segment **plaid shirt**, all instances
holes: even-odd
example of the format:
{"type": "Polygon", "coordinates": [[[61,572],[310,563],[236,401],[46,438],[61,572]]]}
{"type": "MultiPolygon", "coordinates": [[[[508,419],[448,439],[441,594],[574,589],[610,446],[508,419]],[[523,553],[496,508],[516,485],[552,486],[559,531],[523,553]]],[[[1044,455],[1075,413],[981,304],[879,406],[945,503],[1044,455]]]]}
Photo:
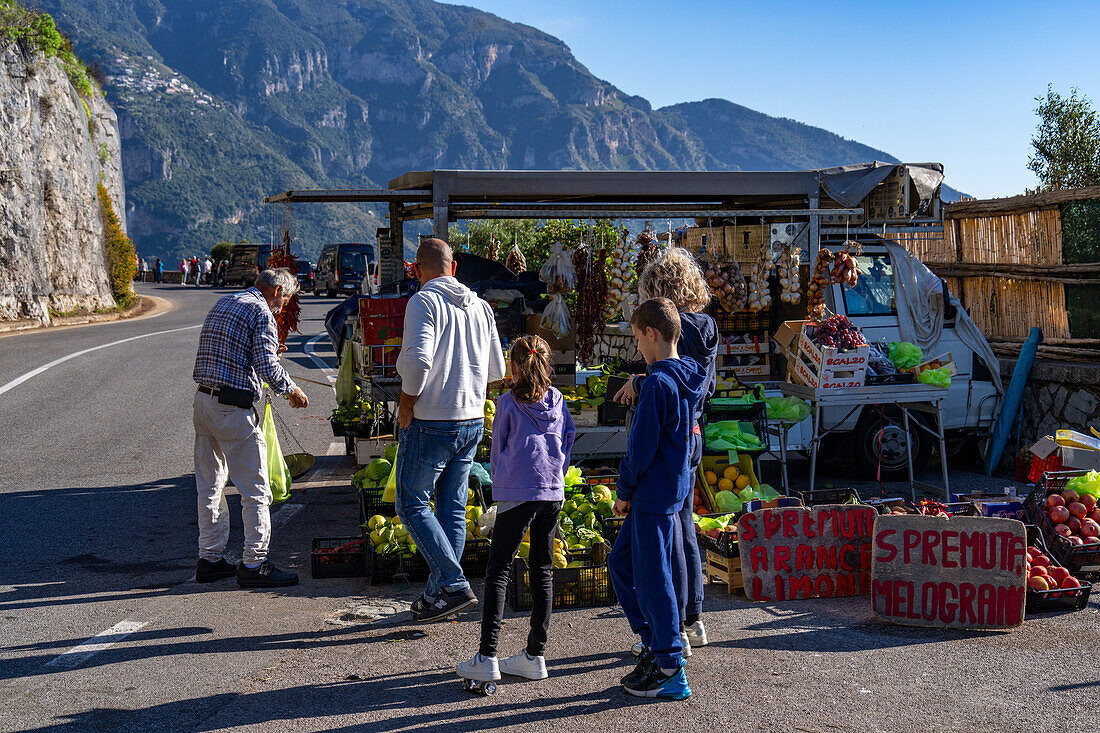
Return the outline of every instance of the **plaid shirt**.
{"type": "Polygon", "coordinates": [[[262,397],[262,382],[268,383],[277,394],[287,394],[297,387],[279,363],[277,355],[278,340],[275,320],[265,299],[258,289],[253,287],[238,293],[222,296],[208,314],[202,327],[193,375],[195,383],[211,387],[225,386],[251,391],[257,400],[262,397]]]}

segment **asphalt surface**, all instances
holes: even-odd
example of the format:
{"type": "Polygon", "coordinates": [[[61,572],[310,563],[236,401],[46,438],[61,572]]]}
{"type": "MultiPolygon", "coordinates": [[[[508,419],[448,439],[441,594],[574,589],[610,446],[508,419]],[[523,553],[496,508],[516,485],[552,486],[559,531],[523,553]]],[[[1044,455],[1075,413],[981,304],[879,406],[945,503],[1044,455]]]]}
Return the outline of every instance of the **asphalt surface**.
{"type": "MultiPolygon", "coordinates": [[[[479,613],[436,626],[413,626],[403,610],[418,589],[371,586],[362,579],[312,580],[307,566],[311,538],[354,535],[357,511],[347,477],[353,468],[324,421],[334,405],[331,389],[302,382],[312,405],[302,412],[276,405],[288,426],[281,433],[284,451],[298,450],[290,435],[320,458],[313,472],[296,484],[294,496],[274,513],[273,561],[302,573],[301,585],[273,592],[240,590],[232,580],[204,586],[193,582],[196,525],[193,481],[190,379],[198,328],[220,290],[142,285],[140,291],[169,299],[176,308],[153,318],[0,337],[0,389],[28,372],[77,352],[133,338],[65,360],[0,393],[0,500],[5,511],[0,537],[0,729],[45,731],[408,730],[535,730],[580,731],[730,729],[829,731],[1061,730],[1100,715],[1100,676],[1092,651],[1100,645],[1100,597],[1082,612],[1028,619],[1022,628],[1006,633],[936,631],[889,626],[873,621],[867,597],[758,604],[709,586],[704,613],[711,644],[688,660],[688,677],[696,695],[682,703],[642,702],[621,693],[617,679],[628,670],[629,628],[617,607],[557,612],[552,618],[549,680],[533,683],[504,682],[495,697],[474,697],[462,690],[452,666],[476,652],[479,613]]],[[[329,377],[302,348],[322,330],[322,317],[335,301],[304,297],[302,334],[293,336],[283,362],[293,374],[326,383],[329,377]]],[[[507,613],[501,653],[522,649],[527,617],[507,613]]],[[[955,471],[954,485],[978,487],[1005,483],[955,471]]],[[[240,551],[239,501],[233,496],[230,551],[240,551]]],[[[900,486],[861,483],[862,493],[899,495],[900,486]]],[[[323,338],[314,345],[319,358],[332,364],[332,350],[323,338]]],[[[794,468],[792,482],[804,481],[804,468],[794,468]]],[[[846,469],[833,466],[838,483],[846,469]]]]}

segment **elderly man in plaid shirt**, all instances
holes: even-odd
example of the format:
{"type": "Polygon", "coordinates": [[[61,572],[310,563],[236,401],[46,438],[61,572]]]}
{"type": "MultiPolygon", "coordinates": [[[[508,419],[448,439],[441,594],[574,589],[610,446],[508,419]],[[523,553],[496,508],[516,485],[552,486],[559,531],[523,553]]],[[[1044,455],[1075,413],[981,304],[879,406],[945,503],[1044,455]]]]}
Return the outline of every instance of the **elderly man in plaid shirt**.
{"type": "Polygon", "coordinates": [[[264,381],[276,392],[288,397],[292,408],[306,408],[309,400],[277,361],[283,348],[279,346],[274,316],[298,290],[298,281],[287,268],[261,271],[250,289],[221,297],[207,316],[202,327],[193,377],[198,386],[194,402],[196,490],[198,495],[199,557],[195,580],[204,583],[235,576],[240,587],[277,587],[297,584],[297,574],[276,568],[267,558],[270,535],[270,505],[272,498],[266,461],[266,444],[253,402],[261,398],[264,381]],[[230,530],[227,503],[223,492],[227,479],[232,479],[241,496],[245,546],[241,562],[235,568],[223,556],[230,530]]]}

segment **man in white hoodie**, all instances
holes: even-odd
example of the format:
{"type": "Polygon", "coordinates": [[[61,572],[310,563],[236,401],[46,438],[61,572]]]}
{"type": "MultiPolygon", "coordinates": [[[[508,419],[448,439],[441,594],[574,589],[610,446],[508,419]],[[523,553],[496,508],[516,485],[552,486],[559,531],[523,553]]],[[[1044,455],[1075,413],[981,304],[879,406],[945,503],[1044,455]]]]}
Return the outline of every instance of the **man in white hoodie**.
{"type": "Polygon", "coordinates": [[[505,365],[492,308],[455,278],[456,265],[450,247],[440,239],[428,239],[419,246],[414,267],[422,288],[412,297],[406,309],[402,347],[396,366],[403,383],[398,415],[400,445],[396,461],[396,510],[431,570],[424,595],[412,605],[413,617],[422,622],[441,620],[477,603],[460,565],[466,534],[465,511],[469,471],[482,434],[486,385],[505,377],[505,365]],[[428,504],[434,494],[435,514],[428,504]]]}

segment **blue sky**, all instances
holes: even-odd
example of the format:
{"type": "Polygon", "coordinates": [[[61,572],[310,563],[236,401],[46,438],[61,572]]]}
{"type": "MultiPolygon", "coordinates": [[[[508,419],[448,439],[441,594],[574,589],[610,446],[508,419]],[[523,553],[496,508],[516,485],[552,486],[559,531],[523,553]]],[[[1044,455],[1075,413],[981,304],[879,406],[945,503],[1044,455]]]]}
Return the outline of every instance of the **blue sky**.
{"type": "Polygon", "coordinates": [[[1081,2],[1034,3],[1016,2],[776,2],[613,0],[467,0],[460,2],[542,30],[563,40],[592,73],[630,94],[642,95],[657,107],[713,97],[724,98],[771,115],[792,118],[884,150],[907,162],[942,161],[950,185],[980,198],[1019,194],[1037,182],[1026,166],[1036,122],[1034,97],[1043,95],[1049,83],[1066,95],[1074,85],[1095,101],[1100,95],[1100,66],[1095,51],[1100,5],[1081,2]]]}

